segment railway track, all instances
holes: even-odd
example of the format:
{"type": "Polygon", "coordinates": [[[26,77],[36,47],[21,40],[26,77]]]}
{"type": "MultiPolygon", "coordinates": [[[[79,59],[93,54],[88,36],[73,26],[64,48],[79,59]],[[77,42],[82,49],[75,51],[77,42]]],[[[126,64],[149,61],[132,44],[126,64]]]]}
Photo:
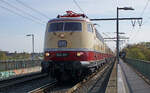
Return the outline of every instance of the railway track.
{"type": "Polygon", "coordinates": [[[37,72],[35,73],[29,74],[18,76],[13,78],[2,80],[0,82],[0,89],[11,86],[12,85],[20,83],[31,80],[36,79],[38,78],[47,76],[47,74],[42,74],[41,72],[37,72]]]}
{"type": "Polygon", "coordinates": [[[96,72],[94,73],[86,79],[81,82],[77,84],[73,87],[67,91],[65,92],[68,93],[96,93],[96,92],[100,93],[104,93],[105,90],[107,86],[107,84],[109,77],[110,74],[113,66],[113,63],[108,63],[110,64],[106,64],[102,67],[96,72]]]}
{"type": "Polygon", "coordinates": [[[47,85],[43,86],[34,90],[30,92],[27,93],[95,93],[94,91],[96,90],[101,92],[99,93],[104,93],[105,90],[107,86],[106,86],[109,79],[110,74],[113,66],[114,64],[114,62],[110,62],[110,63],[105,64],[99,68],[96,72],[86,78],[82,81],[76,84],[64,84],[60,85],[56,83],[57,82],[47,85]],[[98,88],[100,89],[95,89],[98,88]]]}
{"type": "Polygon", "coordinates": [[[53,78],[52,80],[47,74],[43,74],[39,72],[39,73],[30,74],[23,76],[19,76],[21,77],[14,78],[7,80],[0,81],[0,93],[26,93],[39,87],[47,84],[51,82],[52,82],[53,78]]]}
{"type": "Polygon", "coordinates": [[[57,83],[56,79],[55,81],[52,82],[38,88],[28,92],[29,93],[45,93],[46,90],[56,85],[57,83]]]}

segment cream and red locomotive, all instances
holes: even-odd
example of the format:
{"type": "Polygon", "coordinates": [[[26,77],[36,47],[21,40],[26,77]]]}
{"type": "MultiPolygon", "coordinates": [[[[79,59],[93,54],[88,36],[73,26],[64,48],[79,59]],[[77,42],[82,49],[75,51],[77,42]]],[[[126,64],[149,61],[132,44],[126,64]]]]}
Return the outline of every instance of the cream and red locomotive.
{"type": "Polygon", "coordinates": [[[83,14],[78,14],[71,11],[67,11],[67,14],[63,15],[58,15],[57,18],[53,19],[48,22],[45,34],[44,51],[44,60],[42,63],[42,72],[49,72],[52,77],[56,77],[58,79],[66,80],[71,77],[75,79],[79,77],[83,77],[89,73],[90,73],[90,68],[96,68],[101,65],[104,61],[101,61],[107,58],[112,57],[113,55],[112,51],[110,50],[104,42],[104,40],[100,34],[98,32],[90,20],[83,14]]]}

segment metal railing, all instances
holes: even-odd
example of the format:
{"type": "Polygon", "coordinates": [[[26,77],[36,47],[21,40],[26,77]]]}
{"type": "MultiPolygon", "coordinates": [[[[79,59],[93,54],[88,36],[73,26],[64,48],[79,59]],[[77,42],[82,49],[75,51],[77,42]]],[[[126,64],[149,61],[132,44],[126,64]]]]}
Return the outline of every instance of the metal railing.
{"type": "Polygon", "coordinates": [[[125,61],[126,62],[134,68],[144,76],[148,79],[150,80],[150,62],[149,61],[145,61],[136,59],[126,58],[125,61]]]}
{"type": "Polygon", "coordinates": [[[25,74],[34,72],[39,71],[40,71],[41,67],[41,61],[43,60],[18,60],[16,61],[1,61],[0,64],[0,80],[11,78],[16,76],[25,74]]]}
{"type": "Polygon", "coordinates": [[[41,65],[41,61],[43,60],[21,60],[19,61],[4,61],[0,62],[0,71],[6,71],[11,70],[24,68],[28,68],[32,67],[39,66],[41,65]]]}

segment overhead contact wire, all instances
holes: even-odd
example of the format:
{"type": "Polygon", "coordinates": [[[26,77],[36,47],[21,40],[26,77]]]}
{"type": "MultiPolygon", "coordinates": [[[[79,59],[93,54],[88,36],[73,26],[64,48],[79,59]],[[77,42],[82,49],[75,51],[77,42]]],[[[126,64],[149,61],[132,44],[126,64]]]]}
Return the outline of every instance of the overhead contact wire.
{"type": "MultiPolygon", "coordinates": [[[[149,2],[150,0],[147,0],[147,2],[143,9],[143,11],[142,11],[140,16],[143,16],[145,12],[145,11],[147,8],[149,4],[149,2]]],[[[137,35],[138,34],[139,34],[139,30],[138,33],[132,37],[131,40],[132,41],[137,35]]],[[[147,19],[143,24],[143,25],[147,22],[149,21],[147,19]]]]}
{"type": "Polygon", "coordinates": [[[77,2],[78,1],[74,0],[73,1],[75,4],[83,14],[85,14],[81,7],[80,6],[77,2]]]}
{"type": "MultiPolygon", "coordinates": [[[[144,11],[142,11],[140,16],[143,16],[145,11],[149,4],[149,2],[150,0],[148,0],[143,10],[144,11]]],[[[144,23],[143,21],[143,25],[149,21],[147,19],[144,23]]]]}
{"type": "Polygon", "coordinates": [[[34,22],[39,24],[44,25],[44,24],[36,21],[32,19],[22,15],[8,8],[1,6],[0,7],[1,8],[10,12],[17,15],[22,17],[26,19],[34,22]]]}
{"type": "Polygon", "coordinates": [[[143,16],[144,13],[149,4],[149,2],[150,0],[148,0],[140,16],[143,16]]]}
{"type": "Polygon", "coordinates": [[[49,19],[49,17],[38,10],[30,6],[19,0],[16,0],[18,3],[29,9],[30,9],[38,14],[39,14],[44,17],[48,19],[49,19]]]}
{"type": "Polygon", "coordinates": [[[3,0],[0,0],[2,2],[15,9],[18,11],[23,13],[31,17],[32,18],[37,20],[43,23],[46,23],[44,22],[39,18],[32,15],[28,13],[23,10],[18,8],[11,4],[3,0]]]}

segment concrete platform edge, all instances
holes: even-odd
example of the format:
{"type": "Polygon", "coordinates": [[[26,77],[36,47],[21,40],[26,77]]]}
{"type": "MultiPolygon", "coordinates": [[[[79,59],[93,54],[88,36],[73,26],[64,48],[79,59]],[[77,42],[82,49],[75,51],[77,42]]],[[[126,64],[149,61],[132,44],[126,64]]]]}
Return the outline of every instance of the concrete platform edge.
{"type": "Polygon", "coordinates": [[[126,92],[127,93],[132,93],[132,91],[128,81],[127,80],[126,74],[125,73],[120,64],[117,64],[121,66],[120,67],[122,75],[125,88],[126,92]]]}

